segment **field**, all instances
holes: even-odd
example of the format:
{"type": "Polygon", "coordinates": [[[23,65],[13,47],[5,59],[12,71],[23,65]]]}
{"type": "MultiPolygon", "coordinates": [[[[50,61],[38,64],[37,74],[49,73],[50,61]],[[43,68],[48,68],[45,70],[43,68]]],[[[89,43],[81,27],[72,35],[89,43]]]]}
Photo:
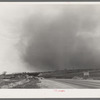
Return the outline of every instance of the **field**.
{"type": "Polygon", "coordinates": [[[32,79],[1,79],[0,82],[0,88],[4,88],[2,89],[7,88],[5,89],[12,88],[25,88],[23,89],[30,88],[39,88],[38,83],[40,83],[39,79],[35,79],[31,78],[32,79]]]}
{"type": "Polygon", "coordinates": [[[5,75],[5,74],[0,75],[0,88],[11,89],[9,88],[15,89],[13,88],[17,89],[21,89],[19,88],[26,89],[31,89],[48,88],[78,88],[76,87],[81,88],[100,88],[100,70],[86,69],[75,69],[73,70],[59,70],[53,71],[41,72],[31,73],[27,73],[23,72],[25,73],[8,74],[5,75]],[[84,75],[84,72],[88,73],[88,75],[84,75]]]}

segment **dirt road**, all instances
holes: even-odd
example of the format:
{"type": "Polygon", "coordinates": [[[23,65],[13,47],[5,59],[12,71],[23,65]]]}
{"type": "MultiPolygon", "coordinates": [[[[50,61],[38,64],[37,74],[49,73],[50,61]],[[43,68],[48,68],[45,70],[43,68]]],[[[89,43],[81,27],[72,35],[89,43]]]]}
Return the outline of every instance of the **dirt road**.
{"type": "Polygon", "coordinates": [[[71,85],[59,82],[57,82],[53,80],[45,79],[41,79],[41,83],[38,84],[40,88],[44,88],[43,89],[47,88],[52,89],[59,88],[63,88],[64,89],[65,88],[70,89],[71,88],[75,88],[71,86],[71,85]]]}
{"type": "Polygon", "coordinates": [[[92,88],[90,89],[94,88],[92,89],[99,88],[100,88],[100,81],[98,80],[82,80],[68,79],[41,79],[41,83],[39,83],[40,88],[44,88],[45,90],[45,88],[54,89],[58,88],[61,89],[87,89],[92,88]]]}

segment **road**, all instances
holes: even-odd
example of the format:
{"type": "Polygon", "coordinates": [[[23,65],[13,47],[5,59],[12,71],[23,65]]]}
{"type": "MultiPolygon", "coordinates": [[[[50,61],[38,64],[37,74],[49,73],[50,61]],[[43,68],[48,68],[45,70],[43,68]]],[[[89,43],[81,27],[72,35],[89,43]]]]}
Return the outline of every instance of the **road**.
{"type": "Polygon", "coordinates": [[[71,79],[41,79],[41,83],[39,84],[40,88],[44,88],[45,90],[45,88],[56,89],[56,88],[63,89],[100,89],[100,80],[85,80],[71,79]]]}

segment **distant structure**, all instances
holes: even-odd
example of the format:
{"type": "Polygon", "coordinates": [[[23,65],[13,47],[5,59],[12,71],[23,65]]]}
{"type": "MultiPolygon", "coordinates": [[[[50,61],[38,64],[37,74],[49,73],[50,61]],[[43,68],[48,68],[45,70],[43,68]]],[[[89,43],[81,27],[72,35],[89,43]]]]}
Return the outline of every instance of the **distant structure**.
{"type": "Polygon", "coordinates": [[[89,71],[86,71],[84,72],[83,73],[83,78],[87,79],[87,77],[88,79],[90,74],[89,71]]]}

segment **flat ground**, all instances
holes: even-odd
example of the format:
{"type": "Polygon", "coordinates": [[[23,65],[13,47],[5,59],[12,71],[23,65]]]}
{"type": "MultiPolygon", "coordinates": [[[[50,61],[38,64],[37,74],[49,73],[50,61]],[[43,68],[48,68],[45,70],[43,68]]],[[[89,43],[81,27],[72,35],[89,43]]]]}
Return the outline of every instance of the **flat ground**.
{"type": "Polygon", "coordinates": [[[64,89],[90,89],[88,88],[95,89],[100,88],[100,80],[84,80],[70,79],[41,79],[41,83],[39,83],[41,88],[52,88],[50,89],[55,88],[55,89],[57,88],[61,89],[59,88],[64,89]]]}
{"type": "Polygon", "coordinates": [[[33,88],[38,89],[90,89],[88,88],[93,89],[100,89],[100,80],[87,80],[71,79],[49,79],[41,78],[43,79],[39,78],[33,78],[29,79],[19,79],[21,80],[17,79],[1,79],[0,82],[0,88],[5,89],[14,88],[18,89],[19,88],[28,89],[26,88],[31,89],[35,89],[33,88]]]}

